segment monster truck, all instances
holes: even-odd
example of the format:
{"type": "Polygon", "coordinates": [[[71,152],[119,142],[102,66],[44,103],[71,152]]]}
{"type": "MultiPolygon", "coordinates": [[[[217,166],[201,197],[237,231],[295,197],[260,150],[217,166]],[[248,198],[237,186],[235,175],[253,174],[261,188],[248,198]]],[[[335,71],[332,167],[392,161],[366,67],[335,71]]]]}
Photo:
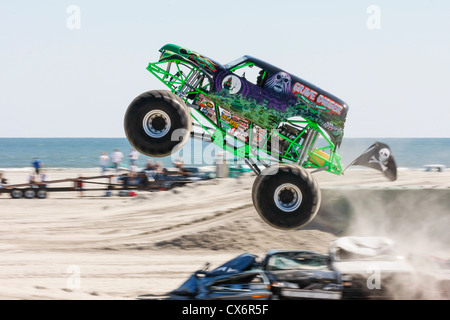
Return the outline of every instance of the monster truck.
{"type": "Polygon", "coordinates": [[[228,64],[222,65],[202,55],[179,46],[168,43],[160,49],[161,55],[158,61],[149,63],[147,69],[171,90],[156,90],[145,92],[134,99],[129,106],[124,117],[124,128],[129,141],[139,152],[152,157],[163,157],[179,150],[186,142],[189,137],[211,142],[242,160],[257,174],[253,187],[252,195],[254,205],[261,218],[270,225],[283,229],[295,229],[305,225],[313,219],[320,207],[321,195],[317,182],[311,174],[315,171],[326,171],[339,175],[343,173],[341,158],[336,152],[342,141],[348,107],[345,102],[312,84],[263,61],[246,55],[228,64]]]}

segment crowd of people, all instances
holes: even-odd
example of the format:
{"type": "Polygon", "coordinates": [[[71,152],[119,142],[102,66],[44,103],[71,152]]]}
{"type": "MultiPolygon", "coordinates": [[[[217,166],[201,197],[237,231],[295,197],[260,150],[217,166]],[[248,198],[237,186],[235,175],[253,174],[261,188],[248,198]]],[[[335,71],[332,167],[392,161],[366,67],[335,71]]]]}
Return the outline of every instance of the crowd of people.
{"type": "MultiPolygon", "coordinates": [[[[147,159],[146,164],[138,168],[138,161],[141,155],[133,148],[131,148],[128,157],[128,165],[124,155],[117,147],[109,155],[106,151],[102,151],[98,157],[101,175],[105,177],[112,177],[106,173],[111,172],[119,179],[126,179],[127,183],[135,180],[144,179],[148,179],[148,181],[163,180],[176,176],[190,176],[196,171],[189,167],[185,167],[182,158],[179,157],[173,161],[174,168],[165,168],[162,161],[155,161],[151,158],[147,159]]],[[[41,186],[52,182],[48,177],[47,171],[44,167],[44,162],[38,157],[34,157],[31,162],[31,169],[28,178],[28,183],[34,186],[41,186]]],[[[74,180],[74,188],[80,192],[81,197],[83,193],[83,178],[81,175],[74,180]]],[[[8,182],[4,175],[0,170],[0,188],[4,188],[8,187],[8,182]]]]}
{"type": "MultiPolygon", "coordinates": [[[[101,175],[105,175],[108,170],[112,170],[117,174],[123,169],[131,174],[135,174],[138,170],[137,161],[139,160],[140,154],[133,148],[131,148],[128,157],[128,168],[121,167],[124,160],[124,155],[117,147],[109,156],[106,151],[102,151],[99,157],[98,157],[101,175]]],[[[29,183],[43,182],[48,180],[47,174],[43,162],[39,157],[34,157],[31,162],[32,171],[30,173],[28,180],[29,183]]],[[[154,163],[152,159],[148,159],[147,163],[144,169],[157,172],[158,173],[164,173],[168,171],[163,165],[161,161],[154,163]]],[[[0,172],[0,186],[6,185],[7,181],[2,172],[0,172]]],[[[175,163],[176,167],[182,172],[182,164],[181,160],[175,163]]]]}
{"type": "MultiPolygon", "coordinates": [[[[102,176],[105,175],[106,171],[110,168],[117,174],[122,168],[123,170],[122,164],[124,161],[124,155],[119,149],[115,149],[109,156],[107,152],[103,151],[99,157],[99,163],[102,176]]],[[[137,163],[139,159],[140,155],[134,148],[131,148],[128,157],[128,168],[124,169],[132,176],[136,174],[139,169],[137,163]]],[[[144,170],[149,171],[153,171],[157,173],[164,173],[168,171],[163,165],[161,161],[157,161],[154,163],[152,159],[148,159],[147,163],[144,168],[144,170]]]]}
{"type": "MultiPolygon", "coordinates": [[[[109,154],[103,150],[98,158],[101,175],[106,175],[107,171],[113,171],[116,175],[122,170],[127,171],[129,176],[135,176],[138,172],[139,168],[137,163],[139,159],[140,155],[134,148],[131,148],[128,156],[128,168],[123,164],[124,160],[124,154],[117,148],[109,154]]],[[[32,170],[29,175],[28,182],[33,184],[48,181],[48,177],[43,162],[38,156],[32,159],[31,164],[32,170]]],[[[143,170],[147,172],[152,172],[155,174],[166,174],[168,171],[160,160],[155,162],[151,159],[148,159],[146,164],[143,170]]],[[[184,164],[180,156],[174,162],[174,166],[177,168],[176,172],[180,174],[188,174],[189,172],[184,168],[184,164]]],[[[0,187],[5,186],[8,182],[1,171],[0,174],[0,187]]]]}
{"type": "MultiPolygon", "coordinates": [[[[118,149],[116,149],[108,156],[107,152],[103,151],[99,157],[99,163],[102,175],[105,175],[106,171],[110,167],[117,173],[120,171],[122,163],[124,159],[124,154],[118,149]]],[[[139,154],[136,150],[132,148],[128,156],[129,162],[129,171],[133,171],[137,170],[137,161],[139,158],[139,154]]]]}

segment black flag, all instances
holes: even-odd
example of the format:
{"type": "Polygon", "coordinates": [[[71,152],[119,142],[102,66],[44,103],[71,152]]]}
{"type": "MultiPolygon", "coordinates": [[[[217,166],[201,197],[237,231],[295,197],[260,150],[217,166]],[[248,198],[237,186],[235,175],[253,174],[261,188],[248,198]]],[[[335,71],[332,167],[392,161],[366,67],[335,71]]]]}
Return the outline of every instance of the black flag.
{"type": "Polygon", "coordinates": [[[386,144],[380,142],[376,142],[371,146],[362,154],[349,165],[359,165],[369,167],[378,170],[382,171],[386,177],[393,181],[397,180],[397,167],[394,158],[390,149],[386,144]]]}

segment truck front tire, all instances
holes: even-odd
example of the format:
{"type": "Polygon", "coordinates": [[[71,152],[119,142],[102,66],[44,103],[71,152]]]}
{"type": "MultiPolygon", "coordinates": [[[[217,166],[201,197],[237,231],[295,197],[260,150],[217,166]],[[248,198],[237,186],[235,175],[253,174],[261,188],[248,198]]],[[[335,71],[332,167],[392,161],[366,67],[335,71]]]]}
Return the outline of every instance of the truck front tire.
{"type": "Polygon", "coordinates": [[[189,109],[181,98],[168,91],[153,90],[144,93],[135,98],[129,106],[126,112],[124,120],[124,125],[126,136],[133,147],[138,151],[150,157],[165,157],[181,149],[190,136],[191,128],[191,119],[189,109]]]}

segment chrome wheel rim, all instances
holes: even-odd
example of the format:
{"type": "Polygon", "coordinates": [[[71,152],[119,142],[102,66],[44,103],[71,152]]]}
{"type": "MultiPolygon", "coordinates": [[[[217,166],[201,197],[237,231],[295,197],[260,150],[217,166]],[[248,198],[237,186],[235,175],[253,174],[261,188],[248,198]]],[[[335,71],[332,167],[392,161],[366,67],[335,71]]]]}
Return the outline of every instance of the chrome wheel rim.
{"type": "Polygon", "coordinates": [[[302,200],[302,194],[300,190],[296,185],[290,183],[286,183],[281,185],[275,190],[274,197],[274,201],[276,206],[281,210],[286,212],[290,212],[294,211],[300,207],[302,200]]]}
{"type": "Polygon", "coordinates": [[[160,138],[164,136],[169,132],[171,125],[170,117],[167,114],[167,113],[161,110],[153,110],[148,112],[143,119],[142,125],[144,130],[147,135],[153,138],[160,138]]]}

